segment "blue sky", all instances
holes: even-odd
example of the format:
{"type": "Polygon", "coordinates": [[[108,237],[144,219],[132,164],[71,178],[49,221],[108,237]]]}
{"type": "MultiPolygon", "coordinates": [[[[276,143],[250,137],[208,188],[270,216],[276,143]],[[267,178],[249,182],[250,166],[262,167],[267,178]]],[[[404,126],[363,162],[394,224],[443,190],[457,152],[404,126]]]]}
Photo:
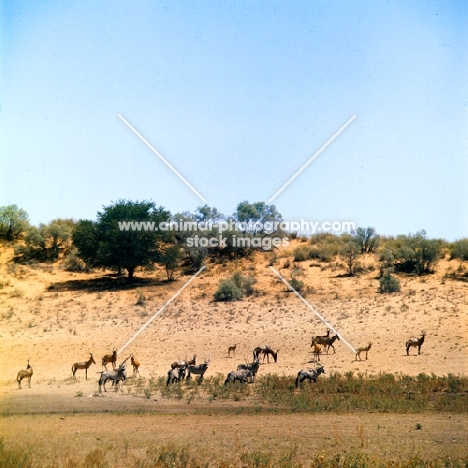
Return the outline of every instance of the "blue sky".
{"type": "Polygon", "coordinates": [[[150,199],[174,212],[194,209],[203,203],[117,118],[120,113],[213,205],[229,215],[240,201],[266,201],[354,114],[356,118],[273,202],[286,219],[350,220],[388,235],[426,230],[429,236],[454,240],[468,235],[468,89],[468,5],[463,1],[352,1],[261,1],[76,2],[3,0],[1,7],[1,114],[0,205],[15,203],[27,211],[33,224],[63,217],[94,219],[97,211],[119,198],[135,200],[150,199]]]}

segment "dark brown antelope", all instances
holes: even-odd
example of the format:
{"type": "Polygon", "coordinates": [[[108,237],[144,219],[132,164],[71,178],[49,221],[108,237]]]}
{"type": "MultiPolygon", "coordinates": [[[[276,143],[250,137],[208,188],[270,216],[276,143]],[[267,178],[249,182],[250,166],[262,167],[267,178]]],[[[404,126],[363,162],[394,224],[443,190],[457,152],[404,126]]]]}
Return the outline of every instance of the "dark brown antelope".
{"type": "Polygon", "coordinates": [[[29,363],[29,358],[27,362],[27,366],[26,370],[21,370],[18,372],[17,379],[19,389],[22,389],[21,382],[24,378],[28,378],[28,384],[30,389],[31,387],[31,378],[33,374],[33,370],[29,363]]]}
{"type": "Polygon", "coordinates": [[[232,352],[234,357],[235,357],[235,353],[237,344],[236,344],[232,346],[229,346],[228,349],[228,357],[231,357],[231,352],[232,352]]]}
{"type": "Polygon", "coordinates": [[[358,358],[361,360],[360,354],[363,352],[367,353],[366,354],[366,361],[368,358],[368,352],[371,348],[372,344],[370,341],[366,347],[364,347],[358,348],[356,351],[356,357],[355,359],[357,362],[358,358]]]}
{"type": "Polygon", "coordinates": [[[131,364],[133,368],[133,374],[136,375],[136,374],[141,375],[139,374],[139,370],[140,362],[139,361],[135,359],[133,354],[131,354],[131,364]]]}
{"type": "Polygon", "coordinates": [[[340,340],[339,336],[338,335],[334,335],[334,336],[326,338],[325,338],[321,344],[326,348],[326,352],[328,355],[329,348],[332,347],[334,351],[335,354],[336,352],[336,351],[333,345],[333,344],[336,340],[340,340]]]}
{"type": "Polygon", "coordinates": [[[409,354],[409,349],[412,347],[418,347],[418,355],[420,355],[420,353],[421,347],[424,342],[426,334],[426,330],[423,330],[420,338],[411,337],[406,343],[406,351],[408,356],[409,354]]]}
{"type": "Polygon", "coordinates": [[[108,363],[112,363],[112,364],[114,371],[116,367],[117,355],[117,351],[115,348],[112,353],[113,354],[108,354],[103,357],[102,360],[102,367],[104,367],[107,371],[107,365],[108,363]]]}
{"type": "MultiPolygon", "coordinates": [[[[324,341],[327,340],[330,336],[331,329],[327,328],[326,333],[326,335],[319,335],[312,338],[312,341],[315,341],[316,344],[323,345],[325,344],[324,341]]],[[[312,343],[311,346],[312,348],[312,343]]]]}
{"type": "Polygon", "coordinates": [[[77,370],[81,369],[85,369],[85,375],[87,380],[87,371],[91,364],[96,364],[93,358],[93,356],[90,352],[90,357],[88,361],[80,363],[75,363],[72,365],[72,369],[73,379],[77,380],[75,375],[77,370]]]}
{"type": "Polygon", "coordinates": [[[275,351],[273,351],[271,347],[267,345],[263,345],[259,347],[256,347],[253,351],[253,357],[254,361],[258,359],[259,359],[260,354],[263,354],[263,360],[262,362],[264,362],[266,356],[268,364],[269,362],[269,355],[272,355],[273,358],[275,363],[277,362],[277,355],[279,351],[278,349],[275,353],[275,351]]]}

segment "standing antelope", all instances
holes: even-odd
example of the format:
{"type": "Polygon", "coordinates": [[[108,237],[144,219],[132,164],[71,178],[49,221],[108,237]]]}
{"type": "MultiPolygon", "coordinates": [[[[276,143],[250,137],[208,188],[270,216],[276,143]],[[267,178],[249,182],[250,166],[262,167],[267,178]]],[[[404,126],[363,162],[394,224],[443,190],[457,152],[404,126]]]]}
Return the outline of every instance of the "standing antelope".
{"type": "Polygon", "coordinates": [[[85,369],[85,375],[87,380],[87,371],[91,364],[96,364],[93,358],[93,356],[90,352],[90,357],[88,361],[80,363],[75,363],[72,365],[72,369],[73,379],[77,380],[75,375],[77,370],[81,369],[85,369]]]}
{"type": "Polygon", "coordinates": [[[107,365],[108,363],[112,363],[112,364],[114,371],[116,367],[117,355],[117,351],[115,348],[112,353],[113,354],[108,354],[103,357],[102,360],[102,367],[104,367],[107,371],[107,365]]]}
{"type": "Polygon", "coordinates": [[[279,351],[278,349],[276,352],[272,350],[270,346],[266,345],[261,345],[263,346],[257,347],[253,350],[253,357],[254,361],[258,359],[261,353],[262,355],[263,353],[263,361],[261,361],[264,362],[266,356],[267,357],[267,361],[269,364],[269,355],[271,354],[273,358],[275,363],[277,362],[277,355],[279,351]]]}
{"type": "Polygon", "coordinates": [[[333,336],[325,338],[321,343],[326,349],[327,354],[328,354],[329,348],[332,347],[334,351],[335,354],[336,352],[336,351],[333,345],[333,344],[336,340],[340,340],[339,336],[337,334],[333,336]]]}
{"type": "Polygon", "coordinates": [[[322,351],[322,346],[315,341],[315,339],[312,339],[311,347],[313,347],[313,356],[316,362],[320,362],[320,355],[322,351]]]}
{"type": "Polygon", "coordinates": [[[196,354],[194,354],[191,360],[186,360],[187,365],[196,365],[196,356],[197,358],[196,354]]]}
{"type": "Polygon", "coordinates": [[[300,386],[302,387],[302,383],[304,380],[308,380],[313,381],[316,383],[318,378],[322,373],[325,374],[326,372],[323,366],[319,365],[320,366],[314,369],[307,369],[299,371],[296,378],[295,383],[296,389],[299,385],[300,386]]]}
{"type": "Polygon", "coordinates": [[[421,347],[424,342],[426,334],[425,330],[422,331],[422,336],[419,338],[411,337],[406,343],[406,350],[408,356],[410,347],[418,347],[418,355],[420,355],[420,351],[421,347]]]}
{"type": "Polygon", "coordinates": [[[24,378],[28,378],[28,384],[30,389],[31,387],[31,378],[33,374],[33,370],[29,363],[29,358],[27,362],[27,366],[26,370],[20,370],[17,375],[17,380],[19,389],[22,389],[21,382],[24,378]]]}
{"type": "Polygon", "coordinates": [[[360,354],[365,351],[366,355],[366,361],[368,358],[368,352],[371,348],[372,344],[370,341],[366,347],[364,347],[358,348],[356,351],[356,357],[355,359],[357,362],[358,358],[361,360],[360,354]]]}
{"type": "Polygon", "coordinates": [[[199,382],[200,384],[203,380],[204,375],[208,368],[210,361],[210,359],[206,360],[206,357],[204,363],[205,364],[191,365],[190,365],[186,367],[187,373],[186,381],[191,379],[191,375],[192,373],[200,376],[199,378],[199,382]]]}
{"type": "Polygon", "coordinates": [[[232,346],[229,346],[228,349],[228,357],[232,357],[230,355],[232,351],[234,357],[235,357],[235,353],[237,344],[236,344],[232,346]]]}
{"type": "Polygon", "coordinates": [[[139,374],[139,370],[140,362],[139,361],[135,359],[133,354],[131,354],[131,363],[133,368],[133,372],[134,376],[136,374],[141,375],[139,374]]]}
{"type": "Polygon", "coordinates": [[[324,341],[330,337],[330,332],[331,332],[330,328],[327,328],[326,333],[326,335],[318,335],[312,338],[312,341],[315,341],[317,344],[321,345],[325,344],[324,341]]]}

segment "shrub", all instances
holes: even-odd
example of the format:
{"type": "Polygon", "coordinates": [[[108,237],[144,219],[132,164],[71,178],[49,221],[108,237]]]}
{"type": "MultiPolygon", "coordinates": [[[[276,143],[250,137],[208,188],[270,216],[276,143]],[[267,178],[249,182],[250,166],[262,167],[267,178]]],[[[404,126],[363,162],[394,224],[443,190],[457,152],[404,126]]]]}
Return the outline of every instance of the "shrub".
{"type": "Polygon", "coordinates": [[[399,280],[395,277],[393,276],[389,273],[386,274],[380,278],[380,285],[379,289],[380,293],[388,293],[399,292],[401,288],[399,280]]]}
{"type": "Polygon", "coordinates": [[[465,239],[461,239],[454,242],[453,247],[451,254],[451,258],[454,259],[468,260],[468,238],[463,238],[465,239]]]}
{"type": "Polygon", "coordinates": [[[298,279],[294,276],[291,280],[290,283],[291,285],[297,292],[302,293],[304,290],[304,282],[298,279]]]}
{"type": "Polygon", "coordinates": [[[219,284],[218,290],[214,294],[214,299],[217,301],[234,301],[242,299],[246,295],[250,295],[254,293],[253,284],[257,281],[253,276],[245,277],[239,272],[236,272],[230,279],[222,280],[219,284]]]}

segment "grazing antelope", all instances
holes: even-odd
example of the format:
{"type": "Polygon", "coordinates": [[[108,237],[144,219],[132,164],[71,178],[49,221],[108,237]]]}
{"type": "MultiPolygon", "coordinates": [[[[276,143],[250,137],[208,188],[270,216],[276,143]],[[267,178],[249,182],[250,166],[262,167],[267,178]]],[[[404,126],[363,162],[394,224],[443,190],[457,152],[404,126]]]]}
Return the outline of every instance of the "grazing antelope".
{"type": "Polygon", "coordinates": [[[115,385],[117,392],[120,381],[126,380],[126,368],[125,364],[121,364],[117,370],[109,371],[101,371],[101,376],[98,382],[99,384],[99,392],[101,392],[101,386],[103,386],[105,392],[107,391],[105,385],[108,380],[112,380],[115,385]]]}
{"type": "Polygon", "coordinates": [[[360,354],[365,351],[366,355],[366,361],[368,358],[368,352],[371,348],[372,344],[370,341],[366,347],[364,347],[358,348],[356,351],[356,357],[355,359],[357,362],[358,358],[361,360],[360,354]]]}
{"type": "Polygon", "coordinates": [[[28,385],[30,389],[31,387],[31,378],[33,374],[33,370],[29,363],[29,358],[27,362],[27,366],[26,370],[20,370],[17,375],[17,380],[19,389],[22,389],[21,382],[24,378],[28,378],[28,385]]]}
{"type": "Polygon", "coordinates": [[[256,378],[255,377],[258,371],[260,365],[260,361],[261,360],[257,359],[255,361],[249,364],[240,364],[237,368],[237,370],[248,370],[252,372],[252,378],[256,378]]]}
{"type": "Polygon", "coordinates": [[[169,386],[169,384],[173,384],[175,382],[179,382],[185,378],[186,367],[182,365],[182,367],[171,368],[168,372],[167,374],[168,378],[167,379],[166,386],[169,386]]]}
{"type": "Polygon", "coordinates": [[[229,382],[233,382],[237,380],[241,382],[242,383],[248,383],[249,379],[251,382],[254,376],[252,371],[247,369],[242,369],[234,371],[233,371],[229,373],[223,385],[227,385],[229,382]]]}
{"type": "Polygon", "coordinates": [[[313,381],[316,383],[318,378],[322,373],[325,374],[326,372],[323,366],[319,365],[320,366],[314,369],[307,369],[299,371],[296,378],[295,383],[296,389],[299,385],[300,386],[302,387],[302,383],[304,380],[308,380],[313,381]]]}
{"type": "Polygon", "coordinates": [[[85,362],[79,363],[75,363],[72,365],[72,369],[73,379],[77,380],[75,375],[77,370],[81,369],[85,369],[85,376],[87,380],[87,371],[91,364],[96,364],[94,360],[93,356],[90,352],[90,358],[85,362]]]}
{"type": "Polygon", "coordinates": [[[131,354],[131,364],[133,368],[133,372],[134,376],[136,374],[141,375],[139,374],[139,370],[140,362],[139,361],[135,359],[133,354],[131,354]]]}
{"type": "Polygon", "coordinates": [[[232,357],[230,355],[232,351],[234,357],[235,357],[235,353],[237,344],[236,344],[232,346],[229,346],[228,349],[228,357],[232,357]]]}
{"type": "Polygon", "coordinates": [[[410,347],[418,347],[418,355],[420,355],[420,351],[421,347],[424,342],[426,334],[426,330],[423,330],[420,338],[411,337],[406,343],[406,351],[408,356],[410,347]]]}
{"type": "Polygon", "coordinates": [[[318,344],[315,340],[316,339],[312,339],[311,347],[313,347],[313,355],[314,359],[316,362],[320,362],[320,355],[322,351],[322,345],[318,344]]]}
{"type": "Polygon", "coordinates": [[[254,361],[258,359],[261,353],[262,355],[263,353],[263,361],[261,361],[264,362],[266,356],[267,357],[267,361],[269,364],[269,355],[271,354],[273,358],[275,363],[277,362],[277,355],[279,351],[278,349],[276,352],[272,350],[270,346],[266,345],[261,345],[263,346],[257,347],[253,350],[253,357],[254,361]]]}
{"type": "Polygon", "coordinates": [[[186,380],[190,380],[191,378],[191,374],[195,374],[200,376],[199,378],[199,382],[200,384],[203,380],[204,375],[208,368],[210,361],[210,359],[206,360],[206,357],[204,363],[205,364],[192,365],[186,366],[187,374],[186,380]]]}
{"type": "Polygon", "coordinates": [[[103,357],[102,360],[102,368],[103,366],[106,370],[107,372],[107,365],[108,363],[112,363],[112,364],[114,371],[116,367],[117,355],[117,351],[115,348],[112,353],[113,354],[108,354],[103,357]]]}

